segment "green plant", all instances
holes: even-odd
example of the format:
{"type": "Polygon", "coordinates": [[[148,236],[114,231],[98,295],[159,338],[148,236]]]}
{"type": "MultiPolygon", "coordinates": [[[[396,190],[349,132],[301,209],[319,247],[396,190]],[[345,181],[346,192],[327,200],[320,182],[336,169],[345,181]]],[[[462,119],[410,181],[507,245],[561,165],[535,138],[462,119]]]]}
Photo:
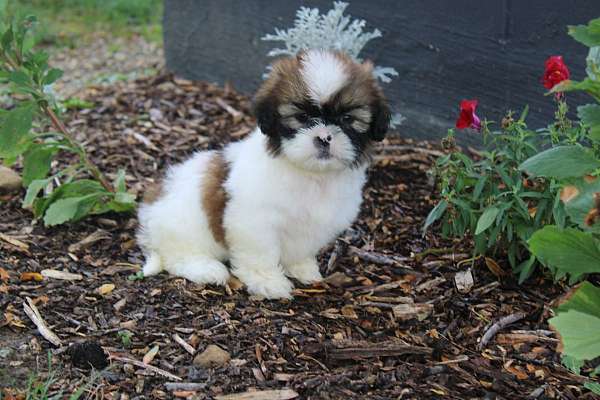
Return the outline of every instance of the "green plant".
{"type": "Polygon", "coordinates": [[[540,151],[542,147],[577,142],[581,139],[583,128],[567,119],[568,108],[564,101],[558,101],[556,121],[546,129],[535,131],[528,129],[526,122],[527,107],[517,120],[510,111],[504,119],[498,131],[490,131],[491,122],[485,121],[481,122],[474,113],[476,102],[464,101],[461,115],[469,120],[457,121],[457,127],[470,127],[480,130],[486,148],[475,159],[464,154],[454,145],[454,130],[450,129],[443,143],[451,152],[437,160],[433,172],[437,180],[441,199],[428,215],[424,227],[425,231],[436,221],[440,220],[442,235],[460,238],[470,233],[474,240],[474,252],[476,256],[497,256],[506,255],[514,272],[519,274],[519,282],[524,281],[532,272],[537,262],[529,253],[527,243],[533,233],[546,224],[555,223],[560,226],[565,226],[565,212],[558,195],[559,188],[554,180],[541,178],[529,179],[519,168],[520,164],[540,151]]]}
{"type": "Polygon", "coordinates": [[[131,274],[126,278],[130,281],[143,280],[144,278],[144,276],[143,271],[139,271],[134,274],[131,274]]]}
{"type": "Polygon", "coordinates": [[[0,111],[0,159],[9,166],[22,157],[23,169],[23,184],[28,188],[22,205],[32,208],[35,217],[43,217],[44,223],[49,226],[78,220],[90,214],[99,214],[111,211],[123,212],[132,210],[135,206],[135,196],[126,192],[125,171],[119,171],[117,178],[112,184],[91,160],[82,144],[78,142],[61,120],[60,110],[49,89],[53,83],[63,75],[61,70],[49,67],[47,53],[32,50],[27,44],[27,34],[36,21],[36,17],[30,16],[23,19],[8,23],[0,39],[0,84],[7,87],[15,104],[12,109],[0,111]],[[76,157],[74,162],[48,176],[52,171],[52,160],[60,153],[67,153],[76,157]]]}
{"type": "MultiPolygon", "coordinates": [[[[585,128],[585,140],[547,150],[530,158],[519,167],[533,176],[542,176],[558,181],[562,188],[560,197],[567,215],[574,225],[571,229],[551,224],[536,232],[529,240],[529,249],[541,262],[560,276],[569,276],[573,282],[588,275],[600,272],[600,156],[600,19],[594,19],[587,25],[569,27],[569,35],[590,48],[587,60],[587,77],[581,82],[566,80],[552,88],[551,93],[582,91],[594,98],[595,103],[578,107],[578,115],[585,128]]],[[[563,360],[578,373],[585,361],[600,357],[600,288],[589,282],[585,282],[571,290],[564,301],[555,310],[556,316],[549,320],[550,325],[559,332],[561,341],[560,349],[563,354],[563,360]]],[[[600,384],[590,381],[584,386],[600,395],[600,384]]],[[[600,366],[590,370],[590,376],[600,375],[600,366]]]]}
{"type": "MultiPolygon", "coordinates": [[[[39,373],[31,373],[28,378],[24,394],[26,400],[58,400],[67,398],[69,400],[77,400],[81,398],[84,392],[100,378],[100,374],[96,371],[93,371],[87,382],[76,390],[69,396],[65,397],[63,389],[59,389],[58,392],[52,393],[52,388],[58,381],[55,371],[52,366],[52,353],[48,351],[47,359],[48,371],[47,375],[45,379],[41,379],[39,373]]],[[[3,391],[0,390],[0,400],[3,400],[3,391]]],[[[14,397],[9,394],[8,399],[13,399],[14,397]]]]}
{"type": "Polygon", "coordinates": [[[120,339],[124,347],[128,348],[131,346],[132,342],[131,338],[133,337],[133,333],[131,331],[127,330],[122,330],[117,332],[117,335],[120,339]]]}

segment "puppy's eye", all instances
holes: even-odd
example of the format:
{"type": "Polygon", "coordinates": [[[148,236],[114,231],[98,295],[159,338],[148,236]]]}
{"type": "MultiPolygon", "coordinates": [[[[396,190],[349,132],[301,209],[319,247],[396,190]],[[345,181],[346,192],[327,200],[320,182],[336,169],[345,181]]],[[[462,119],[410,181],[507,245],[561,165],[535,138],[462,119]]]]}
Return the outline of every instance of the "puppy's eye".
{"type": "Polygon", "coordinates": [[[348,114],[344,114],[341,119],[342,123],[349,124],[350,124],[354,121],[354,117],[352,115],[348,114]]]}
{"type": "Polygon", "coordinates": [[[309,118],[308,114],[304,112],[301,113],[297,114],[296,113],[295,117],[300,123],[304,123],[308,122],[309,118]]]}

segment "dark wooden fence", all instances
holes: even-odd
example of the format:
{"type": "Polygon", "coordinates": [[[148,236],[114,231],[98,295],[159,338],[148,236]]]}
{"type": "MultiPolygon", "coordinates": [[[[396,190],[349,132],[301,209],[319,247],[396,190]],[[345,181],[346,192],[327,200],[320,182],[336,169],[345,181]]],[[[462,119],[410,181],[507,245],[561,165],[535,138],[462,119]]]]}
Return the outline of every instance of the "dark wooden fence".
{"type": "MultiPolygon", "coordinates": [[[[584,77],[586,49],[566,35],[567,25],[584,23],[600,15],[600,0],[353,0],[346,13],[367,20],[369,30],[379,27],[384,36],[369,43],[363,55],[379,65],[394,67],[400,75],[383,87],[395,110],[408,118],[399,129],[401,135],[422,138],[441,137],[453,124],[461,98],[477,98],[480,102],[479,116],[499,120],[507,109],[521,110],[527,103],[530,107],[529,123],[536,128],[547,124],[553,113],[553,100],[543,95],[545,91],[540,80],[545,59],[550,55],[563,55],[575,79],[584,77]]],[[[208,0],[165,0],[164,35],[167,67],[183,77],[223,83],[228,80],[239,90],[251,94],[259,84],[266,65],[272,60],[265,54],[279,43],[260,41],[261,36],[274,31],[275,27],[286,28],[292,25],[296,9],[302,5],[327,10],[333,6],[330,1],[208,0]]],[[[586,99],[581,96],[570,96],[574,104],[586,99]]]]}

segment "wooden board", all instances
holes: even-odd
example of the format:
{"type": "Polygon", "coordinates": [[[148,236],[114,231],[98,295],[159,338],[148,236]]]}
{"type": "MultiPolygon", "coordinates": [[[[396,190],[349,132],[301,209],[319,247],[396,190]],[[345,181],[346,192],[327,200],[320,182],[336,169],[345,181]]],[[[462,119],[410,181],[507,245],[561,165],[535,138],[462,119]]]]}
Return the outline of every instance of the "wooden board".
{"type": "MultiPolygon", "coordinates": [[[[519,111],[528,103],[530,107],[529,123],[536,128],[548,124],[555,108],[551,97],[545,97],[541,79],[545,59],[550,55],[562,54],[576,80],[584,76],[586,48],[572,40],[566,33],[566,25],[586,23],[589,19],[600,16],[600,0],[579,0],[572,2],[553,0],[457,0],[440,2],[435,0],[354,0],[347,9],[348,14],[367,20],[369,30],[378,27],[385,37],[371,41],[363,54],[379,65],[394,67],[401,75],[383,87],[395,110],[408,118],[398,131],[403,135],[418,138],[439,138],[453,125],[460,99],[477,98],[480,102],[479,116],[498,121],[507,109],[519,111]]],[[[223,83],[228,80],[239,90],[251,94],[261,82],[261,76],[271,59],[265,56],[278,43],[259,40],[265,34],[273,32],[275,27],[286,28],[292,25],[296,9],[302,5],[328,10],[333,5],[330,1],[206,0],[166,0],[164,22],[165,50],[168,68],[183,77],[223,83]]],[[[578,102],[586,102],[586,97],[569,95],[573,110],[578,102]]]]}

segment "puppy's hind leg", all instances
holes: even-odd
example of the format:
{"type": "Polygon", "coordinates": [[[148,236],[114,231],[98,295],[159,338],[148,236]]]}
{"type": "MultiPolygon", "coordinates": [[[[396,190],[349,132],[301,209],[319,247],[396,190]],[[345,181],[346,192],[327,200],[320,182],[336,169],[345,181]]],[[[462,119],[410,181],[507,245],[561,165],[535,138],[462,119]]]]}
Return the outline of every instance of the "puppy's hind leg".
{"type": "Polygon", "coordinates": [[[201,255],[195,255],[193,256],[188,256],[175,260],[169,264],[168,270],[174,275],[182,277],[199,284],[208,283],[223,285],[229,280],[229,272],[225,265],[216,259],[201,255]]]}
{"type": "Polygon", "coordinates": [[[146,255],[146,261],[143,267],[143,272],[144,276],[148,276],[155,275],[159,273],[163,270],[161,263],[160,255],[156,252],[152,251],[146,255]]]}

